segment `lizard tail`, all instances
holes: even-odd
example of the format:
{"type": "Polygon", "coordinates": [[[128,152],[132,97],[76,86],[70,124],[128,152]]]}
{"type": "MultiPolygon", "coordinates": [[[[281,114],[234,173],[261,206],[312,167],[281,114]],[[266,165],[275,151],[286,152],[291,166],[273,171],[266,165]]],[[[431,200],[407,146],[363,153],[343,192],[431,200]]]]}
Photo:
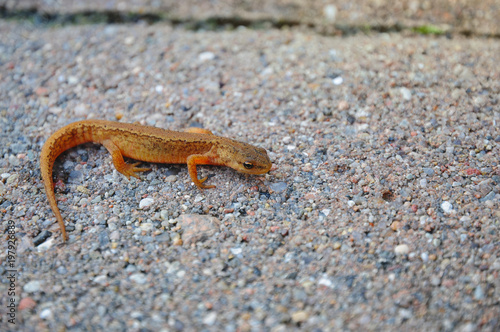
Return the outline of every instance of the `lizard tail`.
{"type": "Polygon", "coordinates": [[[41,174],[49,203],[58,223],[62,233],[63,240],[67,242],[68,238],[63,219],[57,204],[54,189],[54,185],[52,177],[53,169],[53,164],[58,156],[65,151],[75,146],[92,141],[92,130],[86,124],[84,120],[79,122],[76,122],[60,129],[47,139],[42,148],[40,159],[40,164],[41,174]]]}

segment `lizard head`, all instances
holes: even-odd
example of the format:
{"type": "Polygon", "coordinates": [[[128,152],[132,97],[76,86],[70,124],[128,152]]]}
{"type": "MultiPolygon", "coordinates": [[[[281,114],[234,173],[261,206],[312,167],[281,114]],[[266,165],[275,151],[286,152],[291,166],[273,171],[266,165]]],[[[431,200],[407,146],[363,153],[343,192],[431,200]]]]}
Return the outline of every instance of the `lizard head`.
{"type": "Polygon", "coordinates": [[[225,160],[225,165],[226,165],[240,172],[250,174],[266,174],[271,168],[272,164],[265,149],[258,147],[249,144],[227,139],[230,141],[222,151],[219,151],[219,155],[225,160]]]}

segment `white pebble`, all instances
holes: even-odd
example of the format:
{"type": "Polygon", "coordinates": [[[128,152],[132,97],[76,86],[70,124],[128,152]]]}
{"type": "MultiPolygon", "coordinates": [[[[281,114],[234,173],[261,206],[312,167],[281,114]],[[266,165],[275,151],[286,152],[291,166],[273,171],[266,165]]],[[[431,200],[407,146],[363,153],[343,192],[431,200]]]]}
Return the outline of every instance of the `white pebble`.
{"type": "Polygon", "coordinates": [[[203,319],[203,323],[210,326],[214,325],[217,319],[217,313],[215,312],[210,312],[210,313],[206,315],[203,319]]]}
{"type": "Polygon", "coordinates": [[[209,61],[209,60],[213,60],[215,58],[215,54],[212,52],[203,52],[198,55],[198,59],[202,62],[209,61]]]}
{"type": "Polygon", "coordinates": [[[108,281],[108,279],[106,275],[101,275],[94,277],[93,280],[96,284],[102,285],[106,285],[106,284],[108,281]]]}
{"type": "Polygon", "coordinates": [[[64,110],[60,107],[52,107],[48,109],[49,113],[54,114],[56,115],[61,113],[64,110]]]}
{"type": "Polygon", "coordinates": [[[37,249],[38,252],[43,252],[48,250],[54,245],[55,241],[55,239],[53,238],[51,238],[46,241],[38,246],[37,249]]]}
{"type": "Polygon", "coordinates": [[[396,246],[394,250],[396,255],[405,255],[409,253],[409,249],[408,245],[404,244],[396,246]]]}
{"type": "Polygon", "coordinates": [[[332,288],[333,284],[331,280],[325,277],[323,277],[318,281],[318,285],[323,286],[325,286],[329,288],[332,288]]]}
{"type": "Polygon", "coordinates": [[[141,200],[139,206],[140,209],[144,209],[143,208],[151,206],[154,202],[154,199],[150,198],[145,198],[141,200]]]}
{"type": "Polygon", "coordinates": [[[79,104],[74,107],[74,112],[75,116],[80,117],[84,117],[88,112],[88,108],[86,104],[82,103],[79,104]]]}
{"type": "Polygon", "coordinates": [[[68,79],[68,84],[70,85],[74,85],[78,83],[79,81],[78,77],[74,76],[69,76],[68,79]]]}
{"type": "Polygon", "coordinates": [[[270,67],[268,67],[264,69],[260,74],[263,76],[268,76],[272,74],[273,74],[274,70],[270,67]]]}
{"type": "Polygon", "coordinates": [[[424,252],[421,254],[421,258],[424,263],[428,262],[429,258],[429,257],[428,253],[424,252]]]}
{"type": "Polygon", "coordinates": [[[133,44],[135,40],[134,36],[127,36],[124,40],[124,44],[127,45],[131,45],[133,44]]]}
{"type": "Polygon", "coordinates": [[[408,89],[404,87],[400,88],[400,90],[401,94],[403,98],[403,99],[407,100],[411,100],[411,91],[408,89]]]}
{"type": "Polygon", "coordinates": [[[399,310],[399,316],[403,318],[404,319],[411,319],[413,316],[413,314],[411,310],[402,308],[400,309],[399,310]]]}
{"type": "Polygon", "coordinates": [[[339,76],[335,78],[332,81],[334,85],[339,85],[343,83],[343,78],[339,76]]]}
{"type": "Polygon", "coordinates": [[[336,6],[332,4],[328,4],[330,5],[326,5],[323,9],[323,13],[326,19],[330,22],[335,22],[335,21],[337,14],[338,11],[336,6]]]}
{"type": "Polygon", "coordinates": [[[138,284],[144,284],[148,281],[147,280],[146,276],[142,273],[135,273],[130,276],[130,280],[138,284]]]}
{"type": "Polygon", "coordinates": [[[140,229],[143,231],[144,231],[148,232],[152,230],[154,226],[153,223],[143,223],[140,225],[140,229]]]}
{"type": "Polygon", "coordinates": [[[452,204],[447,201],[443,201],[441,205],[442,210],[446,213],[448,214],[452,212],[453,211],[453,207],[452,204]]]}
{"type": "Polygon", "coordinates": [[[233,255],[237,255],[242,253],[242,248],[231,248],[230,250],[233,255]]]}
{"type": "Polygon", "coordinates": [[[115,241],[119,239],[120,238],[120,234],[118,230],[114,230],[110,235],[110,237],[109,237],[111,241],[115,241]]]}
{"type": "Polygon", "coordinates": [[[495,207],[494,206],[494,202],[492,200],[488,200],[484,202],[485,205],[489,208],[495,207]]]}
{"type": "Polygon", "coordinates": [[[47,308],[47,309],[42,310],[40,313],[39,317],[42,319],[48,319],[52,318],[52,313],[51,309],[47,308]]]}

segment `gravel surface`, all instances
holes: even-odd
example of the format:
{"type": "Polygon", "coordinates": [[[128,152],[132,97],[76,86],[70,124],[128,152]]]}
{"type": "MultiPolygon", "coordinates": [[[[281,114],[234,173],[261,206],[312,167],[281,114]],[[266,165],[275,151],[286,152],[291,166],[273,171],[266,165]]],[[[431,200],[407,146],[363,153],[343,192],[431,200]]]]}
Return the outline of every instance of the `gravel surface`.
{"type": "MultiPolygon", "coordinates": [[[[396,34],[359,35],[348,38],[329,38],[298,30],[237,30],[224,32],[192,32],[161,25],[96,25],[33,29],[29,24],[0,21],[0,229],[6,233],[9,220],[14,221],[17,240],[17,324],[14,329],[5,319],[8,285],[6,265],[0,264],[1,330],[48,331],[72,330],[141,331],[214,331],[365,330],[494,331],[500,329],[500,185],[499,153],[500,147],[500,42],[496,39],[438,38],[396,34]],[[228,168],[200,167],[200,173],[218,188],[201,191],[191,183],[185,166],[156,165],[139,180],[128,181],[115,171],[106,149],[90,144],[74,148],[59,158],[54,171],[56,194],[71,240],[64,245],[43,188],[38,163],[41,146],[51,133],[64,125],[86,117],[140,123],[179,130],[193,125],[266,148],[275,167],[264,177],[242,175],[228,168]]],[[[2,242],[0,263],[7,260],[6,243],[2,242]]]]}

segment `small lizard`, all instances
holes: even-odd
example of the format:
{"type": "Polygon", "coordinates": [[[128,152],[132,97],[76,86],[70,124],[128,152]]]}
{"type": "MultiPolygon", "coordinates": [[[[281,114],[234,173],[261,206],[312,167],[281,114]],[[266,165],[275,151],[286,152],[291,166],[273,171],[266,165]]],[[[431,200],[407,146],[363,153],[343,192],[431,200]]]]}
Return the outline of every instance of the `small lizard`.
{"type": "Polygon", "coordinates": [[[191,128],[186,132],[176,132],[155,127],[100,120],[85,120],[70,124],[60,129],[48,138],[42,148],[40,160],[41,173],[48,200],[59,224],[64,242],[68,239],[63,219],[56,201],[52,176],[53,166],[56,159],[61,153],[73,147],[84,143],[91,142],[102,144],[110,153],[115,168],[129,179],[131,176],[139,178],[137,172],[149,171],[151,169],[137,167],[141,162],[130,164],[125,162],[123,156],[145,162],[176,164],[187,164],[189,174],[195,185],[202,189],[215,188],[215,186],[204,184],[208,177],[198,179],[197,170],[197,165],[218,165],[230,167],[242,173],[255,174],[263,174],[268,172],[272,165],[265,149],[240,142],[227,138],[214,135],[211,131],[198,128],[191,128]]]}

